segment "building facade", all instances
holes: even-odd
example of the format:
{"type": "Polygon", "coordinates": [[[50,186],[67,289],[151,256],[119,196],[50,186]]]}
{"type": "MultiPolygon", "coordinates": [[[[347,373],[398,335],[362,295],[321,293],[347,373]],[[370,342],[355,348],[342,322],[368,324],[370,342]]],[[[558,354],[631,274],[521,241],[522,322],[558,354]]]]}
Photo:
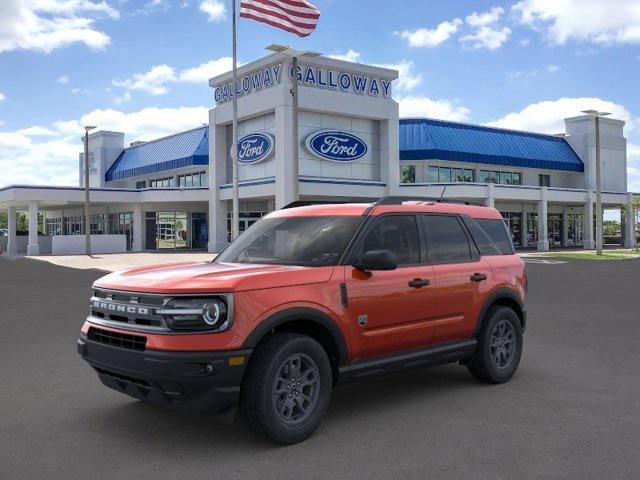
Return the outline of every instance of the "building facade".
{"type": "MultiPolygon", "coordinates": [[[[241,232],[262,216],[293,201],[296,183],[301,200],[368,201],[386,195],[429,197],[493,206],[502,212],[517,247],[544,250],[557,247],[594,247],[595,159],[595,125],[592,117],[582,116],[565,119],[566,131],[560,135],[545,135],[421,118],[401,120],[391,90],[397,71],[318,56],[300,58],[298,72],[292,70],[290,58],[277,53],[240,67],[235,94],[238,98],[238,165],[241,232]],[[290,90],[294,72],[299,81],[298,150],[298,178],[293,178],[293,105],[290,90]]],[[[229,241],[232,192],[232,79],[230,72],[210,80],[215,105],[209,112],[209,124],[160,139],[124,146],[124,132],[97,131],[89,136],[89,183],[91,190],[91,228],[93,252],[196,250],[220,251],[229,241]]],[[[79,155],[79,187],[48,187],[19,185],[0,188],[0,208],[9,211],[8,235],[0,238],[0,248],[11,253],[83,253],[84,157],[79,155]],[[16,213],[28,212],[29,232],[17,231],[16,213]]],[[[603,181],[603,205],[622,211],[624,246],[631,247],[636,240],[632,208],[633,194],[627,191],[625,122],[603,117],[600,128],[603,181]]]]}

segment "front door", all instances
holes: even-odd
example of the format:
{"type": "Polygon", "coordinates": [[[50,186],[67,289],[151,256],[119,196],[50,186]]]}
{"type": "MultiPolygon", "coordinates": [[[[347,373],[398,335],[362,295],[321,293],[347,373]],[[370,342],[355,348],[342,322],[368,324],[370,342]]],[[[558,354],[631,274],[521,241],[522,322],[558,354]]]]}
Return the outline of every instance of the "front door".
{"type": "Polygon", "coordinates": [[[346,268],[346,283],[348,295],[354,360],[365,358],[371,355],[382,355],[427,346],[431,343],[432,333],[429,323],[435,312],[435,296],[433,287],[424,284],[433,280],[433,267],[424,264],[416,215],[388,215],[379,217],[367,232],[361,244],[357,258],[369,250],[384,249],[391,250],[398,258],[398,268],[390,271],[362,272],[350,266],[346,268]]]}

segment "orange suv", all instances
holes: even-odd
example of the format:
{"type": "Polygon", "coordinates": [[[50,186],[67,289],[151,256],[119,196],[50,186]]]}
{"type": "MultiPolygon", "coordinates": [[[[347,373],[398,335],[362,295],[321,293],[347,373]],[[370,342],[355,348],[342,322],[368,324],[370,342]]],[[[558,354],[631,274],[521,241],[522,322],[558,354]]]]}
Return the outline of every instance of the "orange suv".
{"type": "Polygon", "coordinates": [[[525,301],[527,278],[524,263],[515,254],[510,236],[499,212],[493,208],[386,197],[373,204],[316,205],[282,209],[265,216],[209,263],[189,263],[143,267],[107,275],[95,282],[89,313],[77,344],[80,355],[93,367],[104,385],[147,402],[215,413],[230,420],[238,407],[246,423],[262,436],[283,444],[297,443],[312,434],[326,413],[334,385],[400,369],[460,362],[479,380],[495,384],[508,381],[515,373],[521,357],[526,316],[525,301]]]}

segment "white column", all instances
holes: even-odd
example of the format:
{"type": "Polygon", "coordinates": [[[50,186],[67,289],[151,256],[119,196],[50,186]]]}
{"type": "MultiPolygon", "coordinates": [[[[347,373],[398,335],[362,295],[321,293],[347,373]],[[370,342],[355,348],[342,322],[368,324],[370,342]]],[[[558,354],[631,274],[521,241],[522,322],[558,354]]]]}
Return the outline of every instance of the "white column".
{"type": "Polygon", "coordinates": [[[394,106],[395,110],[392,115],[392,119],[380,121],[380,154],[381,178],[387,185],[386,191],[391,195],[398,195],[400,192],[399,128],[398,111],[398,106],[394,101],[394,106]]]}
{"type": "Polygon", "coordinates": [[[275,108],[275,160],[276,164],[275,187],[275,205],[276,209],[280,209],[293,201],[292,188],[293,183],[292,168],[293,159],[291,150],[292,140],[291,124],[292,120],[292,106],[288,105],[281,105],[275,108]]]}
{"type": "Polygon", "coordinates": [[[487,195],[484,202],[485,206],[493,208],[495,208],[495,190],[494,192],[495,185],[491,183],[489,183],[486,187],[487,191],[487,195]]]}
{"type": "Polygon", "coordinates": [[[587,194],[587,200],[584,206],[584,231],[583,233],[584,237],[583,248],[589,250],[595,249],[594,230],[594,200],[591,195],[592,194],[587,194]]]}
{"type": "Polygon", "coordinates": [[[549,246],[547,224],[547,213],[548,209],[547,198],[547,187],[541,187],[540,192],[540,199],[538,203],[538,235],[537,250],[542,251],[549,251],[549,246]]]}
{"type": "Polygon", "coordinates": [[[28,215],[29,227],[28,240],[27,251],[27,255],[39,255],[38,232],[38,205],[34,202],[29,205],[28,215]]]}
{"type": "Polygon", "coordinates": [[[133,232],[132,247],[132,251],[137,252],[143,252],[143,229],[144,217],[142,209],[142,205],[139,203],[133,204],[133,232]]]}
{"type": "Polygon", "coordinates": [[[8,236],[7,253],[11,255],[15,255],[18,253],[17,244],[16,234],[17,222],[17,207],[11,205],[8,209],[8,236]]]}
{"type": "Polygon", "coordinates": [[[633,203],[633,193],[628,193],[627,203],[625,207],[625,213],[624,217],[625,223],[624,234],[625,232],[624,241],[624,248],[636,248],[635,227],[635,215],[633,203]]]}
{"type": "Polygon", "coordinates": [[[228,183],[227,164],[230,149],[227,145],[226,126],[222,125],[216,125],[215,110],[211,110],[210,115],[209,156],[211,160],[209,166],[209,200],[208,223],[208,251],[212,253],[220,252],[228,244],[227,216],[230,209],[229,201],[220,200],[220,185],[228,183]]]}

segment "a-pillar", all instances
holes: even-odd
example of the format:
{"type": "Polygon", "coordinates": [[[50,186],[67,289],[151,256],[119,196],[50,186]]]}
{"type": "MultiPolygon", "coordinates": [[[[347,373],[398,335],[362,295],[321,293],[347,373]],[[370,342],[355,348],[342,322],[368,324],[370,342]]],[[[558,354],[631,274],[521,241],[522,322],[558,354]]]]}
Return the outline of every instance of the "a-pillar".
{"type": "Polygon", "coordinates": [[[28,216],[29,225],[28,232],[28,236],[27,255],[32,256],[39,255],[38,232],[38,207],[37,203],[32,203],[29,205],[28,216]]]}
{"type": "Polygon", "coordinates": [[[590,193],[589,195],[588,193],[584,207],[584,223],[583,221],[584,228],[583,237],[584,239],[583,244],[583,248],[589,250],[595,249],[594,230],[594,200],[590,193]]]}
{"type": "Polygon", "coordinates": [[[138,203],[133,205],[133,232],[132,247],[132,251],[137,252],[143,252],[143,226],[144,218],[143,214],[142,205],[138,203]]]}
{"type": "Polygon", "coordinates": [[[490,183],[486,185],[486,187],[487,191],[485,200],[484,201],[484,205],[488,207],[495,208],[495,199],[494,188],[495,188],[494,184],[490,183]]]}
{"type": "Polygon", "coordinates": [[[633,203],[634,196],[629,192],[627,202],[625,206],[625,212],[624,219],[625,224],[624,231],[624,248],[636,248],[635,221],[635,211],[633,203]]]}
{"type": "Polygon", "coordinates": [[[14,206],[10,206],[8,209],[8,236],[7,253],[11,255],[16,255],[18,252],[16,232],[17,224],[17,208],[14,206]]]}
{"type": "Polygon", "coordinates": [[[547,191],[547,187],[541,187],[540,192],[540,199],[538,203],[538,235],[537,250],[542,251],[549,251],[548,231],[547,212],[548,214],[547,191]]]}

